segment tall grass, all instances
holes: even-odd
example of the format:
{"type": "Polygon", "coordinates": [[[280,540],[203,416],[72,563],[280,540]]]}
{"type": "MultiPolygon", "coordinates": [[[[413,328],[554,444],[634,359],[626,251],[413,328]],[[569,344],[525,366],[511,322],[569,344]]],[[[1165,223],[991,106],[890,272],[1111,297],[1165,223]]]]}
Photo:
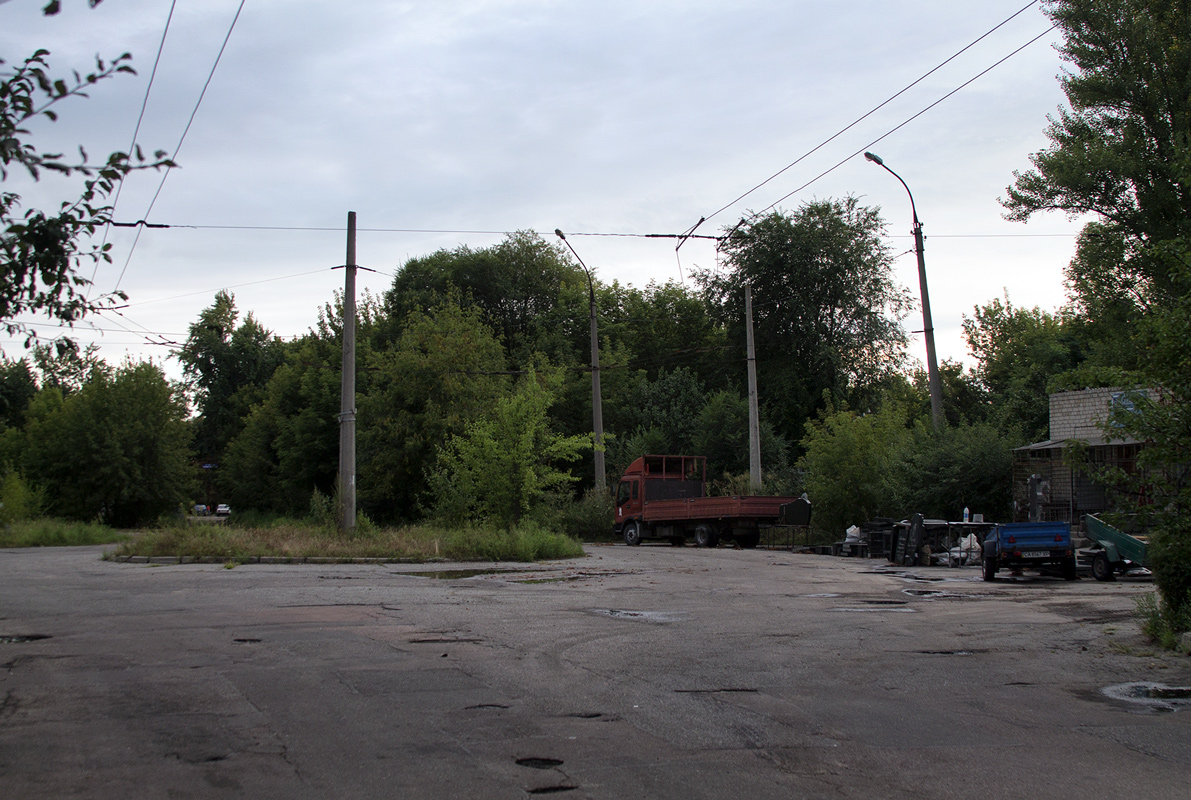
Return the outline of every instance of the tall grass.
{"type": "Polygon", "coordinates": [[[429,526],[411,526],[387,529],[364,529],[351,536],[341,534],[323,525],[284,522],[268,527],[247,527],[240,524],[207,524],[167,527],[145,532],[119,546],[113,555],[211,557],[234,561],[253,557],[324,558],[378,558],[418,560],[441,558],[464,561],[531,561],[583,556],[582,546],[573,538],[528,522],[510,531],[479,527],[452,529],[429,526]]]}
{"type": "Polygon", "coordinates": [[[104,544],[122,542],[128,539],[128,534],[99,524],[60,520],[52,518],[29,519],[14,522],[0,530],[0,548],[58,546],[75,546],[104,544]]]}

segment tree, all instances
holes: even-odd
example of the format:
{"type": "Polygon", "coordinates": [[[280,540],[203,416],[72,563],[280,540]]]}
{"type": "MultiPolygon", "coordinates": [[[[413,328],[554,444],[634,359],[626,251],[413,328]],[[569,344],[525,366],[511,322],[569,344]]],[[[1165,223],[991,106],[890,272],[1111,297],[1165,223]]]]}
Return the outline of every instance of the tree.
{"type": "Polygon", "coordinates": [[[975,309],[973,317],[964,316],[963,327],[970,351],[978,362],[976,373],[992,404],[991,414],[1005,430],[1017,426],[1031,442],[1045,440],[1049,434],[1049,411],[1048,386],[1056,377],[1079,366],[1085,358],[1081,344],[1062,315],[1053,315],[1037,307],[1030,309],[1014,307],[1007,297],[1004,301],[997,299],[975,309]]]}
{"type": "Polygon", "coordinates": [[[359,468],[361,505],[382,519],[413,519],[426,499],[427,481],[441,449],[451,437],[463,434],[470,421],[487,415],[499,397],[507,394],[511,379],[506,373],[503,350],[476,306],[460,307],[457,293],[427,312],[416,310],[407,315],[400,338],[390,349],[374,353],[367,362],[372,388],[360,400],[359,468]]]}
{"type": "Polygon", "coordinates": [[[190,429],[186,422],[186,401],[175,392],[159,368],[151,362],[128,362],[114,370],[97,369],[79,390],[64,398],[57,386],[43,389],[29,406],[24,465],[28,478],[45,488],[51,512],[78,519],[96,519],[122,528],[149,523],[188,500],[194,476],[189,463],[190,429]]]}
{"type": "Polygon", "coordinates": [[[1018,439],[1007,436],[993,424],[985,422],[950,424],[936,430],[920,421],[914,430],[899,467],[904,479],[903,512],[919,512],[929,518],[959,520],[965,507],[991,521],[1003,521],[1011,518],[1012,508],[1011,484],[1013,447],[1020,443],[1018,439]]]}
{"type": "Polygon", "coordinates": [[[743,286],[751,286],[761,402],[779,396],[781,413],[774,421],[780,434],[799,440],[805,423],[821,406],[824,391],[864,406],[876,405],[871,389],[903,364],[906,335],[899,321],[911,307],[908,291],[893,284],[892,255],[879,239],[884,227],[877,210],[861,206],[855,198],[809,202],[792,213],[775,211],[732,228],[720,246],[726,270],[718,272],[706,270],[694,274],[710,307],[716,309],[728,328],[728,343],[740,346],[737,358],[743,373],[744,317],[743,286]]]}
{"type": "Polygon", "coordinates": [[[815,527],[841,536],[848,526],[861,524],[876,516],[900,513],[899,501],[903,491],[900,466],[909,437],[903,414],[890,404],[875,413],[861,414],[844,408],[837,411],[829,404],[816,419],[808,422],[802,444],[805,451],[798,464],[805,472],[805,484],[809,498],[813,505],[815,527]]]}
{"type": "Polygon", "coordinates": [[[1191,2],[1187,0],[1051,0],[1044,7],[1066,37],[1059,53],[1075,68],[1059,77],[1071,108],[1061,110],[1046,132],[1051,146],[1031,157],[1035,169],[1016,175],[1005,202],[1010,219],[1024,219],[1047,209],[1096,216],[1093,226],[1086,228],[1068,275],[1075,288],[1095,302],[1124,302],[1136,323],[1138,383],[1158,391],[1156,402],[1139,398],[1132,411],[1114,412],[1105,435],[1127,434],[1146,443],[1136,478],[1157,499],[1141,509],[1151,526],[1156,580],[1168,620],[1191,621],[1191,488],[1186,469],[1191,423],[1191,226],[1191,2]]]}
{"type": "Polygon", "coordinates": [[[22,428],[25,420],[25,411],[30,401],[37,391],[37,386],[27,361],[23,359],[13,361],[0,353],[0,427],[22,428]]]}
{"type": "MultiPolygon", "coordinates": [[[[134,73],[127,53],[108,63],[97,57],[94,70],[82,77],[77,71],[69,81],[49,74],[48,51],[39,49],[17,66],[0,73],[0,182],[6,181],[13,165],[22,168],[36,181],[43,172],[85,177],[79,197],[63,201],[56,213],[30,209],[20,216],[21,196],[13,192],[0,191],[0,319],[10,335],[24,331],[32,342],[37,333],[17,317],[26,313],[40,313],[68,325],[95,311],[105,310],[127,296],[121,292],[90,297],[91,280],[80,272],[81,263],[111,262],[110,244],[88,246],[82,241],[110,222],[112,207],[104,204],[118,183],[133,169],[173,166],[161,150],[148,162],[139,148],[132,154],[114,152],[99,164],[91,162],[81,146],[77,163],[64,162],[62,154],[46,152],[31,141],[29,125],[38,118],[56,121],[58,104],[70,97],[85,97],[88,87],[121,73],[134,73]]],[[[45,12],[56,13],[56,3],[50,3],[45,12]]]]}
{"type": "Polygon", "coordinates": [[[1034,169],[1016,175],[1004,202],[1010,219],[1024,220],[1041,211],[1058,210],[1073,215],[1094,214],[1098,219],[1080,238],[1078,255],[1069,268],[1069,277],[1080,292],[1103,289],[1144,309],[1181,295],[1164,251],[1166,242],[1186,237],[1191,229],[1191,72],[1191,4],[1184,0],[1047,0],[1045,10],[1063,32],[1066,40],[1058,51],[1075,69],[1059,77],[1071,108],[1061,109],[1046,131],[1050,147],[1031,156],[1034,169]]]}
{"type": "Polygon", "coordinates": [[[401,324],[412,310],[437,307],[455,288],[462,293],[462,302],[480,307],[486,323],[499,335],[511,364],[528,364],[535,352],[544,353],[556,363],[573,362],[587,340],[587,278],[562,246],[545,241],[531,230],[513,233],[493,247],[474,249],[464,245],[454,250],[440,250],[428,256],[411,259],[402,266],[385,296],[385,311],[391,323],[401,324]],[[570,307],[561,307],[564,299],[570,296],[570,307]]]}
{"type": "MultiPolygon", "coordinates": [[[[336,292],[335,301],[321,308],[317,325],[302,338],[284,347],[285,362],[273,372],[240,427],[225,449],[217,477],[218,488],[236,506],[303,515],[309,507],[312,492],[333,496],[337,485],[342,369],[342,296],[336,292]]],[[[375,328],[376,300],[366,294],[357,305],[357,360],[367,364],[371,351],[369,343],[375,328]]],[[[357,392],[365,396],[369,390],[370,372],[362,370],[357,373],[357,392]]]]}
{"type": "Polygon", "coordinates": [[[440,449],[437,469],[432,473],[430,482],[439,516],[451,520],[484,520],[506,527],[513,526],[551,491],[571,484],[577,479],[560,465],[575,461],[583,449],[592,446],[589,436],[561,436],[551,430],[548,412],[561,376],[540,375],[531,371],[521,379],[515,392],[497,400],[491,414],[471,421],[463,434],[454,436],[440,449]]]}
{"type": "Polygon", "coordinates": [[[253,405],[261,399],[263,388],[284,360],[285,346],[281,340],[259,324],[250,311],[238,326],[239,313],[236,308],[234,294],[219,290],[212,305],[200,313],[198,320],[190,325],[188,338],[177,354],[200,415],[196,423],[195,445],[201,458],[218,460],[227,444],[242,428],[243,420],[253,405]]]}

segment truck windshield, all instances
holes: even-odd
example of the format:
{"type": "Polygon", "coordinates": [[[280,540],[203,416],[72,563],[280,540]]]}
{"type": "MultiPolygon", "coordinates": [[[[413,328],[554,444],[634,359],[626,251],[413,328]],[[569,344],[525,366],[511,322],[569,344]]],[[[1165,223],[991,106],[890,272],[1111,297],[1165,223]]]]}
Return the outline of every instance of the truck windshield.
{"type": "Polygon", "coordinates": [[[625,504],[630,498],[630,483],[626,481],[620,483],[617,491],[616,504],[621,505],[625,504]]]}

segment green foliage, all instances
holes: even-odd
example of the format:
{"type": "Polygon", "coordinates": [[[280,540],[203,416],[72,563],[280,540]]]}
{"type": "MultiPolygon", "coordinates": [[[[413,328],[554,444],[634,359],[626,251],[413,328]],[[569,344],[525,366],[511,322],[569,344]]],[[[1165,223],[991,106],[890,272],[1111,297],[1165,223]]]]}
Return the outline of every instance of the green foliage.
{"type": "Polygon", "coordinates": [[[1191,629],[1191,604],[1172,604],[1156,593],[1148,593],[1136,598],[1135,614],[1139,620],[1142,633],[1165,649],[1172,650],[1178,647],[1182,634],[1191,629]]]}
{"type": "Polygon", "coordinates": [[[238,327],[239,316],[233,295],[226,291],[219,291],[212,306],[202,311],[197,322],[191,324],[186,342],[176,354],[200,415],[195,424],[195,447],[203,459],[218,459],[227,444],[243,428],[243,419],[262,396],[263,388],[284,360],[285,346],[279,339],[261,326],[250,312],[238,327]]]}
{"type": "Polygon", "coordinates": [[[1186,100],[1191,89],[1191,7],[1186,0],[1049,0],[1044,9],[1064,34],[1065,42],[1058,52],[1075,68],[1059,77],[1071,108],[1062,109],[1046,131],[1050,147],[1032,156],[1033,170],[1017,174],[1004,202],[1011,218],[1025,220],[1038,211],[1059,210],[1073,214],[1093,213],[1100,218],[1095,227],[1079,240],[1079,253],[1069,276],[1078,293],[1104,294],[1108,299],[1125,300],[1144,309],[1180,293],[1158,253],[1163,242],[1188,235],[1191,225],[1191,111],[1186,100]]]}
{"type": "Polygon", "coordinates": [[[85,179],[78,197],[62,202],[55,214],[32,208],[20,215],[21,196],[13,192],[0,191],[0,319],[10,335],[25,331],[30,343],[37,333],[15,318],[25,313],[42,313],[55,320],[70,324],[95,311],[109,308],[127,296],[121,292],[92,297],[87,293],[92,281],[81,274],[81,262],[110,262],[110,243],[88,247],[81,242],[110,221],[111,207],[103,204],[123,178],[134,168],[173,166],[160,151],[147,163],[139,148],[132,154],[113,152],[102,164],[89,163],[86,152],[80,147],[78,163],[66,163],[61,154],[44,151],[33,142],[31,131],[40,120],[56,121],[58,104],[71,97],[84,96],[86,88],[120,73],[133,73],[127,53],[108,63],[97,57],[94,70],[85,76],[75,71],[71,80],[56,78],[49,72],[48,51],[39,49],[17,66],[0,71],[0,182],[7,181],[10,168],[17,165],[36,181],[44,171],[63,176],[79,175],[85,179]]]}
{"type": "Polygon", "coordinates": [[[549,492],[531,513],[532,520],[544,529],[557,530],[575,539],[585,541],[611,541],[615,539],[611,530],[616,509],[611,494],[590,489],[577,500],[570,491],[549,492]]]}
{"type": "MultiPolygon", "coordinates": [[[[333,493],[337,474],[339,438],[338,415],[341,407],[342,319],[342,299],[337,293],[335,302],[320,310],[317,328],[286,348],[286,361],[270,376],[259,401],[245,416],[242,429],[226,446],[217,476],[220,491],[236,508],[255,508],[297,516],[305,513],[312,490],[333,493]]],[[[358,305],[360,342],[366,341],[374,322],[374,301],[366,297],[358,305]]],[[[357,383],[358,392],[368,394],[370,372],[360,371],[357,383]]],[[[364,344],[357,351],[357,358],[366,364],[371,350],[364,344]]]]}
{"type": "Polygon", "coordinates": [[[373,389],[360,399],[358,454],[360,465],[360,501],[387,519],[415,519],[419,502],[428,489],[426,476],[432,471],[439,450],[451,437],[463,434],[469,421],[487,414],[509,385],[502,348],[484,322],[479,308],[460,306],[456,292],[428,311],[414,310],[407,315],[401,335],[391,348],[372,354],[367,363],[373,389]]]}
{"type": "Polygon", "coordinates": [[[0,525],[8,526],[17,521],[26,520],[39,516],[45,508],[46,499],[44,490],[30,485],[18,471],[9,469],[0,483],[0,525]]]}
{"type": "Polygon", "coordinates": [[[1024,219],[1046,210],[1096,214],[1098,220],[1085,228],[1067,276],[1079,306],[1091,316],[1106,319],[1133,341],[1112,349],[1101,336],[1100,346],[1118,354],[1116,366],[1139,373],[1137,384],[1158,390],[1157,399],[1137,395],[1133,407],[1115,408],[1104,430],[1109,437],[1130,437],[1146,443],[1129,484],[1145,499],[1136,510],[1151,529],[1155,579],[1161,594],[1163,615],[1179,617],[1191,610],[1191,489],[1186,458],[1191,444],[1191,287],[1191,105],[1191,2],[1176,0],[1050,0],[1045,9],[1066,37],[1060,52],[1074,68],[1060,78],[1070,106],[1048,128],[1049,148],[1032,156],[1034,170],[1016,176],[1005,203],[1011,218],[1024,219]]]}
{"type": "Polygon", "coordinates": [[[772,403],[776,430],[788,439],[799,440],[804,425],[821,406],[825,390],[864,408],[876,407],[875,387],[904,362],[906,335],[899,321],[911,307],[909,292],[893,283],[892,256],[880,239],[884,226],[877,212],[850,198],[807,203],[793,213],[773,212],[732,228],[720,247],[728,270],[695,272],[709,310],[728,327],[728,343],[744,348],[744,286],[749,285],[753,292],[755,341],[758,354],[758,382],[764,404],[772,403]]]}
{"type": "Polygon", "coordinates": [[[80,390],[63,399],[56,387],[42,391],[30,405],[24,459],[25,474],[44,487],[53,513],[80,520],[98,520],[121,528],[149,522],[179,506],[190,495],[194,475],[187,458],[191,432],[186,422],[186,406],[154,363],[128,363],[111,372],[97,370],[80,390]]]}
{"type": "Polygon", "coordinates": [[[901,512],[898,502],[902,492],[900,464],[910,437],[902,412],[889,405],[874,413],[862,415],[846,409],[836,410],[829,405],[816,420],[808,422],[802,444],[805,452],[798,464],[805,473],[806,490],[814,508],[815,528],[841,534],[851,525],[862,523],[876,516],[891,516],[901,512]]]}
{"type": "Polygon", "coordinates": [[[6,355],[0,353],[0,426],[15,428],[23,427],[25,419],[25,410],[37,390],[37,385],[26,359],[9,360],[6,355]]]}
{"type": "Polygon", "coordinates": [[[455,292],[462,290],[464,303],[479,308],[486,323],[499,335],[511,364],[529,363],[535,353],[543,353],[559,364],[571,360],[574,344],[586,341],[586,277],[563,246],[545,241],[531,230],[508,235],[505,240],[492,247],[477,249],[464,246],[407,261],[401,268],[383,302],[390,324],[400,325],[413,310],[437,307],[455,292]],[[563,310],[559,305],[568,295],[572,308],[563,310]],[[572,321],[570,326],[559,325],[564,320],[572,321]]]}
{"type": "Polygon", "coordinates": [[[548,411],[559,383],[559,377],[547,375],[539,376],[531,370],[519,383],[515,393],[498,399],[490,415],[470,420],[463,434],[452,436],[439,451],[438,465],[429,478],[437,516],[449,521],[484,520],[509,529],[551,491],[568,485],[576,479],[557,465],[574,461],[583,449],[591,446],[590,436],[562,436],[551,431],[548,411]]]}
{"type": "Polygon", "coordinates": [[[0,530],[0,547],[9,548],[21,547],[82,546],[123,542],[127,540],[127,534],[98,523],[71,521],[43,517],[34,519],[16,521],[0,530]]]}
{"type": "Polygon", "coordinates": [[[973,318],[964,317],[963,326],[970,350],[978,362],[977,375],[989,397],[994,399],[993,418],[1005,430],[1018,425],[1032,442],[1048,439],[1049,421],[1048,386],[1053,377],[1077,367],[1083,361],[1079,342],[1075,340],[1063,317],[1050,314],[1037,307],[1031,309],[1017,308],[1006,298],[1003,302],[997,298],[976,310],[973,318]]]}
{"type": "Polygon", "coordinates": [[[939,432],[920,420],[904,454],[904,462],[898,467],[904,487],[902,515],[917,512],[928,518],[959,520],[965,507],[991,521],[1011,520],[1012,508],[1011,476],[1014,447],[1022,444],[1020,437],[1006,437],[995,424],[981,422],[943,427],[939,432]]]}
{"type": "Polygon", "coordinates": [[[531,521],[525,521],[506,529],[495,530],[481,527],[466,527],[452,531],[444,546],[444,555],[459,560],[479,560],[528,562],[579,557],[584,554],[579,541],[566,535],[550,531],[531,521]]]}
{"type": "Polygon", "coordinates": [[[352,537],[344,537],[332,529],[308,523],[278,523],[264,527],[201,524],[144,531],[134,538],[125,540],[116,550],[116,555],[162,556],[221,559],[232,564],[263,556],[294,558],[328,558],[335,559],[374,558],[407,561],[444,560],[530,561],[583,556],[582,546],[574,539],[528,521],[510,530],[471,526],[448,528],[417,526],[383,529],[371,527],[352,537]]]}

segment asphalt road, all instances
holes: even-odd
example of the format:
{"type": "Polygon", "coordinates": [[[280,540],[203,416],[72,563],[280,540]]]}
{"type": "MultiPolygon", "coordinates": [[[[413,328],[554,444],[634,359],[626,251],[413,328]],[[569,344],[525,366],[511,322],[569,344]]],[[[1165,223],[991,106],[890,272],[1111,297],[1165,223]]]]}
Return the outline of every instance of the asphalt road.
{"type": "Polygon", "coordinates": [[[1139,682],[1191,688],[1191,660],[1146,646],[1128,612],[1148,583],[1032,578],[983,583],[976,568],[930,568],[901,574],[881,562],[753,550],[600,546],[583,559],[537,565],[491,565],[502,572],[446,580],[410,574],[462,566],[352,565],[136,565],[100,561],[100,548],[0,550],[0,798],[521,798],[538,793],[573,798],[1185,798],[1191,795],[1191,709],[1176,698],[1149,704],[1107,696],[1104,687],[1139,682]]]}

